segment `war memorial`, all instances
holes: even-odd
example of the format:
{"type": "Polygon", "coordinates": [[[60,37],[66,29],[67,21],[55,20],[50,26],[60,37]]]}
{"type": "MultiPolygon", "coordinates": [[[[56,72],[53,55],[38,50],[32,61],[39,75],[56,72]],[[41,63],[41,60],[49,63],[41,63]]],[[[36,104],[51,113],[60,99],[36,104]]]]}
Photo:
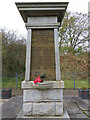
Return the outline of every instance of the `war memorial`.
{"type": "Polygon", "coordinates": [[[30,2],[32,3],[18,2],[20,3],[16,3],[16,5],[25,23],[25,27],[27,28],[27,35],[26,54],[26,64],[25,79],[22,83],[23,95],[23,104],[22,109],[23,113],[22,118],[56,118],[69,118],[67,111],[64,109],[63,100],[63,95],[64,81],[61,80],[60,65],[59,43],[58,29],[59,29],[68,5],[68,2],[30,2]],[[35,84],[34,85],[34,81],[39,75],[44,74],[43,81],[43,82],[35,84]]]}

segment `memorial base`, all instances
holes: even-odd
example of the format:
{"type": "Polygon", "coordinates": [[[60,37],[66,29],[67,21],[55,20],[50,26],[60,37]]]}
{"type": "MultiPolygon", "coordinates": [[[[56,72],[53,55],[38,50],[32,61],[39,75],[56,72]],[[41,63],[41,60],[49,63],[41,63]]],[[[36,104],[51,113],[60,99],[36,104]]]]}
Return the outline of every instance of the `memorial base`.
{"type": "Polygon", "coordinates": [[[70,120],[70,118],[67,111],[66,110],[65,108],[62,116],[26,116],[23,114],[23,110],[21,110],[16,119],[17,120],[21,120],[19,119],[24,120],[22,119],[27,120],[70,120]]]}
{"type": "Polygon", "coordinates": [[[55,116],[59,115],[57,116],[62,116],[63,114],[63,94],[64,82],[62,81],[46,81],[42,83],[39,85],[34,84],[33,81],[24,81],[22,82],[23,94],[23,114],[26,116],[55,116]]]}

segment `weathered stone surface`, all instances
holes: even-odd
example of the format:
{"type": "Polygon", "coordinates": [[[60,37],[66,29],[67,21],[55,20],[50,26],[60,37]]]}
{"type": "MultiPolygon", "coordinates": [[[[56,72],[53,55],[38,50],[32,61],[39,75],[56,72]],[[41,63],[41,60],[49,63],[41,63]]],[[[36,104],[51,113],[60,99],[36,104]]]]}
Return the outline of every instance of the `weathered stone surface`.
{"type": "MultiPolygon", "coordinates": [[[[24,119],[25,117],[25,119],[36,120],[36,119],[39,120],[71,120],[69,116],[67,111],[66,110],[65,108],[63,113],[65,113],[61,116],[62,115],[58,116],[24,116],[23,111],[24,110],[21,110],[16,119],[17,120],[20,118],[24,119]]],[[[72,118],[74,118],[73,116],[72,118]]],[[[82,118],[82,117],[81,116],[81,118],[82,118]]]]}
{"type": "Polygon", "coordinates": [[[56,78],[55,69],[55,57],[54,42],[54,29],[33,29],[32,31],[32,35],[31,50],[32,48],[31,55],[31,73],[30,75],[31,79],[29,80],[34,80],[38,75],[39,77],[42,72],[46,73],[46,77],[44,78],[43,79],[43,80],[50,81],[52,80],[53,81],[57,80],[54,78],[56,78]],[[39,73],[35,75],[36,72],[37,72],[39,73]]]}
{"type": "Polygon", "coordinates": [[[35,3],[37,2],[33,3],[34,2],[26,3],[27,2],[23,3],[22,2],[20,3],[16,3],[17,7],[18,8],[23,19],[25,23],[27,22],[27,18],[32,17],[32,16],[35,17],[42,16],[40,17],[45,17],[50,16],[48,17],[55,16],[56,16],[59,22],[61,22],[67,7],[68,3],[69,2],[50,2],[52,3],[48,2],[50,3],[46,2],[48,3],[43,2],[35,3]],[[25,12],[26,11],[28,12],[25,12]]]}
{"type": "Polygon", "coordinates": [[[24,90],[23,95],[23,101],[25,102],[29,101],[33,101],[46,100],[58,100],[62,101],[63,99],[63,90],[57,89],[43,90],[43,91],[35,89],[32,89],[28,90],[24,90]]]}
{"type": "Polygon", "coordinates": [[[63,115],[63,101],[61,102],[56,102],[56,115],[63,115]]]}
{"type": "MultiPolygon", "coordinates": [[[[33,81],[23,81],[22,84],[22,88],[25,89],[33,88],[32,83],[33,85],[33,81]]],[[[61,81],[53,81],[54,83],[53,88],[57,88],[58,89],[59,88],[60,89],[64,88],[64,81],[60,80],[61,81]]],[[[51,82],[52,82],[52,81],[51,80],[51,82]]]]}
{"type": "Polygon", "coordinates": [[[52,23],[56,23],[57,21],[57,17],[28,17],[28,23],[35,23],[33,24],[38,23],[36,24],[41,23],[45,24],[43,23],[50,23],[48,24],[52,23]]]}
{"type": "Polygon", "coordinates": [[[26,67],[25,76],[25,80],[28,81],[30,80],[30,62],[31,64],[30,60],[31,62],[30,56],[31,58],[31,29],[28,29],[27,43],[26,50],[27,51],[26,56],[26,67]]]}
{"type": "Polygon", "coordinates": [[[60,66],[60,58],[59,53],[59,49],[58,45],[59,47],[59,42],[58,29],[54,29],[54,35],[55,49],[55,56],[56,70],[56,80],[61,80],[60,66]]]}
{"type": "Polygon", "coordinates": [[[30,115],[40,116],[38,115],[42,116],[46,115],[50,116],[50,115],[54,116],[57,115],[58,116],[63,115],[63,102],[31,102],[27,103],[23,103],[23,109],[24,115],[29,115],[32,116],[30,115]]]}
{"type": "Polygon", "coordinates": [[[55,107],[54,102],[49,102],[45,103],[43,102],[41,103],[34,103],[33,106],[33,115],[42,115],[40,116],[45,115],[50,115],[48,116],[52,115],[55,115],[55,107]]]}
{"type": "Polygon", "coordinates": [[[31,103],[23,103],[23,111],[24,115],[32,115],[33,114],[33,110],[32,112],[33,108],[33,104],[31,103]]]}

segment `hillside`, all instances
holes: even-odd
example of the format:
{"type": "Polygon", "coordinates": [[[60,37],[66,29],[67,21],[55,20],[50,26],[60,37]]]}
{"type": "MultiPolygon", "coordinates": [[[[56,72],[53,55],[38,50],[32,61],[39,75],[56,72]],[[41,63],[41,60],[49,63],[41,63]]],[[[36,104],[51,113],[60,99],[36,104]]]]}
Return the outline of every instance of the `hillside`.
{"type": "Polygon", "coordinates": [[[73,79],[73,72],[75,72],[75,76],[77,80],[87,80],[88,78],[88,54],[87,53],[83,54],[78,56],[79,55],[70,55],[72,54],[64,55],[60,56],[60,63],[61,75],[62,79],[66,79],[66,77],[69,81],[69,79],[73,79]]]}

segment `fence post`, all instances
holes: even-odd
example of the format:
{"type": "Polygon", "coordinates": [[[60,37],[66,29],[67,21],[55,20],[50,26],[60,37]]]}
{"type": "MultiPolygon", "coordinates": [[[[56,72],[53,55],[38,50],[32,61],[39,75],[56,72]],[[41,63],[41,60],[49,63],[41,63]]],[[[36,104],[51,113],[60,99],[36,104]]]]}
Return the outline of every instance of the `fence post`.
{"type": "Polygon", "coordinates": [[[16,90],[17,88],[17,71],[16,73],[16,90]]]}
{"type": "Polygon", "coordinates": [[[73,72],[73,76],[74,86],[74,91],[75,89],[75,72],[73,72]]]}

